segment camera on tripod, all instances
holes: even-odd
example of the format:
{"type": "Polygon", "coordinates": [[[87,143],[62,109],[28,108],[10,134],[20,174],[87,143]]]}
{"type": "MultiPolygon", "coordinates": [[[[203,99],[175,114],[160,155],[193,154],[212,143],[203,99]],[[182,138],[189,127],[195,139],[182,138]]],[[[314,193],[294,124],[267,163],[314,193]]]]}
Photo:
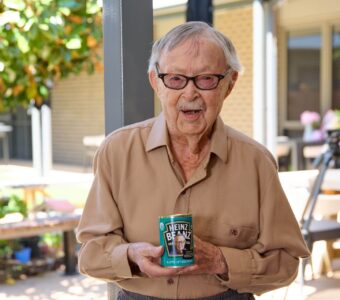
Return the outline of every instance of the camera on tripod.
{"type": "Polygon", "coordinates": [[[328,146],[328,150],[332,155],[333,163],[334,163],[333,167],[336,168],[340,168],[340,129],[337,129],[333,130],[328,130],[327,133],[327,137],[326,142],[328,146]]]}
{"type": "Polygon", "coordinates": [[[334,130],[327,130],[327,137],[326,142],[332,151],[335,157],[336,156],[340,156],[340,129],[336,129],[334,130]]]}

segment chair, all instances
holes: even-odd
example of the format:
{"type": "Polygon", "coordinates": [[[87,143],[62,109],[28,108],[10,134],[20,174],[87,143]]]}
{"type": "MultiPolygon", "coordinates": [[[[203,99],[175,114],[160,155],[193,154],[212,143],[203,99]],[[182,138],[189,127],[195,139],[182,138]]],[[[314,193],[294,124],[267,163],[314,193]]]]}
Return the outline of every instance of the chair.
{"type": "Polygon", "coordinates": [[[289,138],[285,136],[278,136],[277,138],[276,155],[280,170],[288,170],[289,168],[291,152],[291,146],[287,143],[289,142],[289,138]]]}
{"type": "Polygon", "coordinates": [[[327,150],[327,145],[325,144],[321,145],[315,145],[307,146],[303,147],[303,157],[306,168],[311,168],[313,164],[313,161],[321,155],[327,150]]]}
{"type": "Polygon", "coordinates": [[[320,241],[325,241],[325,244],[319,244],[314,250],[312,254],[312,259],[313,263],[312,267],[313,277],[317,274],[325,273],[327,275],[333,275],[332,262],[336,257],[335,242],[339,237],[339,230],[340,224],[336,220],[340,210],[340,195],[338,194],[331,195],[323,194],[319,194],[315,210],[314,217],[310,226],[309,239],[311,240],[306,240],[309,247],[312,251],[315,242],[320,241]]]}
{"type": "MultiPolygon", "coordinates": [[[[340,223],[335,220],[319,220],[315,219],[314,214],[318,202],[324,177],[330,163],[334,158],[338,152],[334,152],[334,148],[330,147],[322,156],[319,167],[319,172],[316,178],[312,187],[311,191],[301,218],[301,230],[307,244],[310,250],[312,251],[313,245],[316,241],[320,241],[322,240],[326,241],[335,240],[340,238],[340,223]]],[[[302,276],[304,277],[304,273],[306,264],[306,261],[303,262],[302,276]]]]}

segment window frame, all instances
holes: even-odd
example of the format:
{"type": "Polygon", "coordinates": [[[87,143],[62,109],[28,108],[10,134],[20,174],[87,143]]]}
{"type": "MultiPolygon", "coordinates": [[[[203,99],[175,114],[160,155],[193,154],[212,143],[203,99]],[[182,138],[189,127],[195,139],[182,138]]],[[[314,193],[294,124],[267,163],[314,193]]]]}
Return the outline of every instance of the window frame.
{"type": "Polygon", "coordinates": [[[279,131],[281,134],[286,130],[303,130],[303,125],[298,121],[292,121],[287,119],[288,91],[288,42],[289,34],[302,34],[319,33],[321,38],[320,61],[320,110],[322,115],[329,109],[332,107],[332,53],[333,47],[332,42],[334,29],[339,28],[339,24],[325,22],[315,26],[301,26],[282,28],[281,33],[279,36],[279,42],[281,51],[279,59],[279,64],[280,68],[279,75],[280,79],[279,84],[279,131]]]}

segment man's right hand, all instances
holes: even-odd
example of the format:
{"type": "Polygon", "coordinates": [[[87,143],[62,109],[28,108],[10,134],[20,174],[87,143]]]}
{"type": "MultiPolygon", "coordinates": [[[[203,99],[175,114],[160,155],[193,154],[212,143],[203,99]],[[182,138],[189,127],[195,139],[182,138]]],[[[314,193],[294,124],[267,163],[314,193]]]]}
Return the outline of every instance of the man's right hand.
{"type": "Polygon", "coordinates": [[[129,261],[137,265],[140,271],[145,274],[149,277],[173,276],[178,273],[180,269],[166,268],[160,266],[159,262],[161,257],[164,250],[162,246],[157,247],[149,243],[139,242],[141,243],[132,243],[129,245],[127,253],[129,261]]]}

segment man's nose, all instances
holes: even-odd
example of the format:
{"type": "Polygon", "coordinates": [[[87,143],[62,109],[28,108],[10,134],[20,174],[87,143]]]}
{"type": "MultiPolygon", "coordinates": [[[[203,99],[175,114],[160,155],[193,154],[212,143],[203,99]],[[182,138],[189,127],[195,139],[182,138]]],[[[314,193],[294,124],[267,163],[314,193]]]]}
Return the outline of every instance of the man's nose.
{"type": "Polygon", "coordinates": [[[190,79],[184,89],[184,95],[187,100],[194,100],[199,95],[198,90],[194,83],[194,81],[192,78],[191,81],[190,79]]]}

